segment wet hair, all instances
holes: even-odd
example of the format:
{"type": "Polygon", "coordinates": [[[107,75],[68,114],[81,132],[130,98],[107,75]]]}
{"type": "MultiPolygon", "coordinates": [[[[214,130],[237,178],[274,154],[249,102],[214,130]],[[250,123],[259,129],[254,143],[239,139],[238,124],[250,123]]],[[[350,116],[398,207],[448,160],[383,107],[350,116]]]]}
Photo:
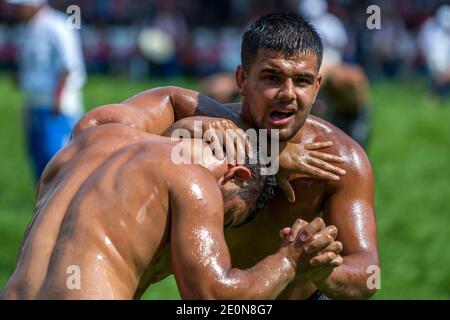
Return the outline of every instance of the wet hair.
{"type": "Polygon", "coordinates": [[[253,209],[246,218],[239,226],[250,222],[254,220],[261,211],[265,208],[269,201],[273,199],[275,195],[275,190],[277,186],[276,179],[275,181],[275,176],[264,176],[263,178],[264,180],[262,189],[260,194],[253,209]]]}
{"type": "Polygon", "coordinates": [[[241,59],[243,68],[248,71],[257,53],[258,49],[270,49],[282,53],[289,58],[301,54],[313,54],[317,57],[318,67],[322,64],[323,46],[321,38],[315,28],[307,21],[297,14],[292,12],[282,12],[280,13],[272,13],[262,17],[252,24],[250,28],[243,35],[241,47],[241,59]]]}

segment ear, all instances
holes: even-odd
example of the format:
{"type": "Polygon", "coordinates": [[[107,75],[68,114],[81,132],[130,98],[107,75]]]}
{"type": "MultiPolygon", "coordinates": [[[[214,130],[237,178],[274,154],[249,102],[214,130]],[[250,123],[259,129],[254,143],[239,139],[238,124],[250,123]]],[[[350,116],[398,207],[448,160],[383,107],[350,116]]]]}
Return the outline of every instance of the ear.
{"type": "Polygon", "coordinates": [[[228,165],[228,169],[224,176],[222,183],[223,184],[227,182],[233,178],[236,178],[242,180],[246,180],[250,178],[251,176],[251,171],[247,167],[240,165],[232,166],[234,165],[228,165]]]}
{"type": "Polygon", "coordinates": [[[239,89],[241,96],[246,96],[247,94],[247,76],[248,76],[246,71],[243,67],[242,65],[239,65],[236,70],[236,79],[237,85],[239,89]]]}

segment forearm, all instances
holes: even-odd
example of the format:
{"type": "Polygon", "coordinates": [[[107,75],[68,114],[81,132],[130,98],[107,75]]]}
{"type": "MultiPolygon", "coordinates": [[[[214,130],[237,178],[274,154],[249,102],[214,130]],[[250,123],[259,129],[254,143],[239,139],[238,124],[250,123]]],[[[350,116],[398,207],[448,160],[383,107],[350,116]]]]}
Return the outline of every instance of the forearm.
{"type": "Polygon", "coordinates": [[[140,117],[145,123],[145,130],[150,133],[160,135],[168,129],[177,121],[188,117],[197,116],[206,116],[229,119],[238,122],[239,120],[239,115],[233,112],[223,105],[214,100],[195,91],[187,89],[171,86],[166,87],[155,88],[138,94],[122,102],[122,104],[134,109],[140,113],[140,117]]]}
{"type": "Polygon", "coordinates": [[[369,266],[366,259],[360,256],[355,255],[353,256],[348,256],[344,257],[344,263],[340,266],[334,269],[332,273],[325,279],[321,281],[317,281],[314,283],[320,291],[332,299],[368,299],[376,293],[377,289],[370,289],[368,285],[368,279],[371,275],[367,269],[369,266]]]}
{"type": "Polygon", "coordinates": [[[197,116],[204,116],[229,119],[235,121],[240,121],[239,114],[232,111],[224,105],[209,97],[200,93],[190,90],[175,87],[171,87],[170,99],[175,117],[175,121],[188,117],[197,116]]]}
{"type": "Polygon", "coordinates": [[[223,275],[217,275],[214,280],[207,281],[208,285],[203,284],[200,288],[195,289],[191,287],[190,292],[182,293],[183,298],[188,299],[196,298],[197,299],[207,299],[232,300],[237,299],[244,300],[260,300],[275,299],[295,277],[295,270],[292,264],[286,257],[281,250],[276,253],[267,257],[258,263],[254,267],[245,270],[239,269],[231,269],[223,275]]]}
{"type": "Polygon", "coordinates": [[[295,277],[295,268],[282,251],[279,251],[273,255],[267,257],[250,269],[244,271],[238,270],[237,274],[243,274],[249,287],[245,288],[241,288],[239,293],[235,293],[238,299],[257,299],[261,300],[274,299],[280,294],[295,277]]]}

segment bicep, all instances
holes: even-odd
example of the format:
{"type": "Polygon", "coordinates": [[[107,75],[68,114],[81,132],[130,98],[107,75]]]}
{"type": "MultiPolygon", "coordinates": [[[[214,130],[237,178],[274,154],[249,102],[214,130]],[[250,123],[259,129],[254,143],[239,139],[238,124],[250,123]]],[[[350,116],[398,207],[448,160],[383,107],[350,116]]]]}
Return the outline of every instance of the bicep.
{"type": "Polygon", "coordinates": [[[206,182],[200,177],[201,184],[194,183],[171,196],[171,251],[172,267],[182,298],[211,298],[212,295],[222,283],[231,267],[230,255],[224,238],[223,225],[223,206],[221,194],[216,182],[212,178],[206,182]]]}
{"type": "Polygon", "coordinates": [[[74,135],[85,129],[97,126],[102,124],[117,123],[123,124],[152,134],[160,135],[169,127],[174,123],[174,116],[169,97],[171,93],[168,88],[154,88],[140,93],[118,104],[105,105],[91,110],[79,121],[74,130],[74,135]]]}
{"type": "Polygon", "coordinates": [[[205,116],[225,118],[238,122],[240,116],[216,101],[193,90],[171,86],[166,87],[156,88],[141,93],[126,100],[122,103],[144,110],[147,115],[148,127],[152,134],[161,134],[169,128],[174,122],[188,117],[197,116],[205,116]]]}
{"type": "Polygon", "coordinates": [[[147,132],[154,134],[160,135],[174,123],[176,118],[172,99],[175,89],[172,87],[161,87],[147,90],[129,98],[122,102],[122,103],[134,108],[142,113],[142,117],[145,119],[147,132]]]}
{"type": "Polygon", "coordinates": [[[338,229],[338,235],[337,239],[343,243],[344,250],[342,255],[346,256],[356,254],[366,254],[377,258],[377,232],[374,205],[374,199],[373,176],[369,161],[364,157],[360,160],[359,167],[347,170],[347,175],[342,178],[338,187],[327,197],[324,209],[324,218],[327,224],[334,224],[338,229]]]}

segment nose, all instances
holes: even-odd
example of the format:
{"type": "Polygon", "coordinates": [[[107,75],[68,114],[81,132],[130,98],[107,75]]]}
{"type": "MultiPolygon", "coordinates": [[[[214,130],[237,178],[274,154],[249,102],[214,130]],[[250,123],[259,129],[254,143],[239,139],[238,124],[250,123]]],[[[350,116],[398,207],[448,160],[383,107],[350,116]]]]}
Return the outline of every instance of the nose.
{"type": "Polygon", "coordinates": [[[290,102],[294,100],[295,100],[296,96],[295,97],[294,84],[292,80],[293,79],[287,78],[283,83],[281,87],[280,88],[278,96],[279,100],[283,101],[284,102],[290,102]]]}

